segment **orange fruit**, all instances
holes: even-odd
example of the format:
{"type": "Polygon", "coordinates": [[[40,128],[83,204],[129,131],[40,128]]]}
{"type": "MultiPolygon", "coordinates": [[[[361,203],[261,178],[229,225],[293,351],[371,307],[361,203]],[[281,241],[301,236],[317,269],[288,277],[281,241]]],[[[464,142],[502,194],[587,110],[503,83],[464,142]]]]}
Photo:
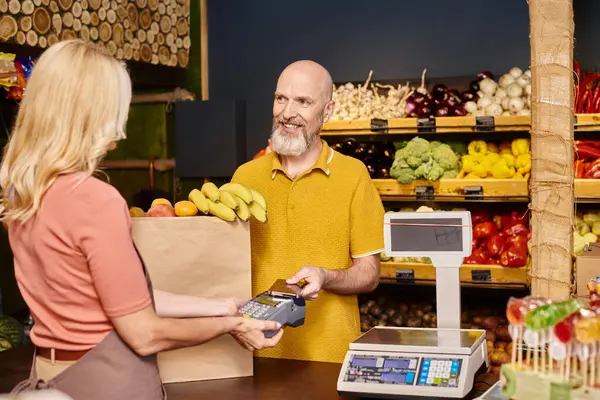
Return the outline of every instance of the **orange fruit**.
{"type": "Polygon", "coordinates": [[[152,202],[151,207],[156,205],[159,204],[163,204],[168,205],[172,207],[172,205],[170,201],[166,199],[162,198],[157,198],[152,202]]]}
{"type": "Polygon", "coordinates": [[[174,208],[175,210],[175,214],[178,216],[193,216],[197,214],[198,210],[194,203],[190,201],[184,200],[185,201],[180,201],[176,203],[174,208]]]}
{"type": "Polygon", "coordinates": [[[146,215],[146,214],[141,208],[137,207],[131,207],[129,211],[132,218],[139,217],[145,217],[146,215]]]}

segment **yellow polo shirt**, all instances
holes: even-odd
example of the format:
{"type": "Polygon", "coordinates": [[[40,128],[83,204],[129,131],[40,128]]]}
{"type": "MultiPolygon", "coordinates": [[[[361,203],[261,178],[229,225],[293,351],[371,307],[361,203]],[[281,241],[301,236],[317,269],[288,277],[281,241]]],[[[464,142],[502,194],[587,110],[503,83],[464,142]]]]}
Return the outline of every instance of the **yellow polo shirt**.
{"type": "MultiPolygon", "coordinates": [[[[323,149],[319,159],[312,168],[294,180],[284,171],[278,157],[274,152],[240,166],[234,175],[233,181],[258,190],[266,198],[268,222],[264,224],[251,221],[252,273],[254,295],[269,289],[276,280],[289,278],[304,266],[313,266],[336,270],[346,269],[352,265],[352,259],[382,252],[384,247],[383,232],[384,209],[378,193],[362,161],[337,153],[323,141],[323,149]]],[[[322,291],[316,300],[307,302],[305,325],[297,328],[286,327],[282,338],[276,347],[257,352],[257,356],[266,357],[342,363],[350,342],[360,336],[360,321],[357,296],[345,296],[322,291]]]]}

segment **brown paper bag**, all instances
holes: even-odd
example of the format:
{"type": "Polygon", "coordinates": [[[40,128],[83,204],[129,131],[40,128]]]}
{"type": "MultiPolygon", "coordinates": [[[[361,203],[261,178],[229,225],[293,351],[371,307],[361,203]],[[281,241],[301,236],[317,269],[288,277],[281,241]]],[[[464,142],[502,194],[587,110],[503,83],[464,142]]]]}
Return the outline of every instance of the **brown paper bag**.
{"type": "MultiPolygon", "coordinates": [[[[238,221],[229,224],[215,217],[199,217],[158,218],[134,218],[132,226],[133,239],[145,263],[154,288],[179,294],[207,297],[234,297],[249,298],[251,294],[251,270],[249,224],[238,221]]],[[[231,336],[225,335],[204,345],[160,353],[158,359],[161,378],[166,383],[253,376],[253,354],[240,347],[231,336]]]]}

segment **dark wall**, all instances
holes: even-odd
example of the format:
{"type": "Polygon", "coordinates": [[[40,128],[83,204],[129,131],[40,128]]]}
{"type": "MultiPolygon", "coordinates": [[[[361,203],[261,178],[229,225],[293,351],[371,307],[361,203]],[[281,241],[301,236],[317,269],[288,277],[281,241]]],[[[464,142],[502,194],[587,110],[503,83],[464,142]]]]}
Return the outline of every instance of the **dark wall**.
{"type": "Polygon", "coordinates": [[[526,69],[530,61],[528,4],[525,0],[463,0],[459,1],[433,0],[410,1],[406,0],[332,0],[276,1],[208,0],[209,46],[209,87],[211,99],[243,99],[247,100],[248,157],[265,146],[270,133],[272,97],[278,75],[287,64],[299,59],[312,59],[324,65],[332,74],[334,81],[358,81],[366,79],[370,69],[374,69],[374,80],[418,77],[426,67],[430,77],[473,75],[484,69],[501,73],[516,65],[526,69]]]}
{"type": "Polygon", "coordinates": [[[600,35],[600,26],[598,23],[598,17],[600,17],[600,1],[596,0],[574,0],[575,26],[575,49],[574,58],[580,62],[582,69],[593,71],[600,70],[600,47],[599,43],[600,35]]]}

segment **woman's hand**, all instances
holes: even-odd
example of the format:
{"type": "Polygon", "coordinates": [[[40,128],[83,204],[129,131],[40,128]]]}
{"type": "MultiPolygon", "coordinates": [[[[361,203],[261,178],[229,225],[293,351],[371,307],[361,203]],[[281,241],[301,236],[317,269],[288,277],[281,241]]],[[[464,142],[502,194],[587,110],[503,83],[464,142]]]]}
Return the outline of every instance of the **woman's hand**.
{"type": "Polygon", "coordinates": [[[227,299],[223,299],[223,301],[226,306],[227,312],[228,313],[223,316],[227,315],[231,316],[235,314],[241,307],[248,303],[251,299],[249,298],[225,298],[227,299]]]}
{"type": "Polygon", "coordinates": [[[238,343],[247,350],[252,351],[273,347],[279,342],[283,334],[280,322],[260,320],[249,318],[240,318],[240,323],[237,328],[232,331],[231,334],[238,343]],[[277,334],[270,338],[266,338],[264,334],[265,331],[278,331],[277,334]]]}

